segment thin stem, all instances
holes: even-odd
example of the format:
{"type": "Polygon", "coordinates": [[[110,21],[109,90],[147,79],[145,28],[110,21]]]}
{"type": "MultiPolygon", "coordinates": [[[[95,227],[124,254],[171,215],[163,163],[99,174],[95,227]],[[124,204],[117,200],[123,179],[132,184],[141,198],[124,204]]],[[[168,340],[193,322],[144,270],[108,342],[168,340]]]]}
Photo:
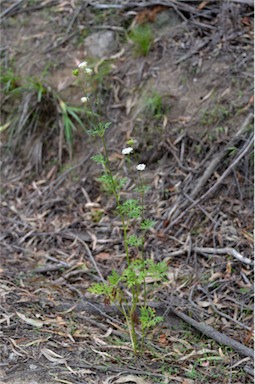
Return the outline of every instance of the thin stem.
{"type": "Polygon", "coordinates": [[[134,286],[132,286],[132,305],[129,313],[129,317],[131,324],[131,336],[133,344],[134,354],[138,353],[137,352],[137,336],[135,330],[135,315],[134,317],[137,308],[138,296],[138,292],[140,291],[139,286],[136,286],[137,290],[137,293],[134,286]]]}
{"type": "Polygon", "coordinates": [[[134,322],[131,316],[131,310],[128,315],[124,307],[124,306],[122,307],[123,311],[126,321],[128,328],[134,354],[137,354],[137,339],[134,326],[134,322]]]}
{"type": "MultiPolygon", "coordinates": [[[[102,141],[105,155],[106,159],[106,170],[110,178],[112,186],[112,188],[116,201],[118,209],[121,205],[120,202],[120,197],[117,191],[113,176],[110,168],[109,159],[107,148],[104,135],[101,137],[102,141]]],[[[130,264],[129,252],[127,238],[127,227],[125,223],[125,219],[123,214],[122,214],[120,208],[119,210],[123,228],[124,246],[125,252],[128,265],[130,264]]]]}
{"type": "Polygon", "coordinates": [[[140,173],[139,171],[139,177],[140,187],[141,193],[140,191],[141,199],[141,203],[142,211],[141,215],[142,223],[144,220],[144,185],[141,174],[140,173]]]}
{"type": "MultiPolygon", "coordinates": [[[[140,171],[139,173],[139,178],[141,201],[142,212],[141,217],[143,223],[144,220],[144,185],[142,177],[140,171]]],[[[143,267],[144,276],[143,283],[144,289],[143,296],[144,306],[146,306],[147,300],[147,293],[145,277],[145,263],[143,267]]],[[[142,260],[145,261],[144,254],[144,246],[145,238],[145,234],[144,232],[143,239],[142,248],[141,252],[142,260]]],[[[143,338],[142,339],[143,341],[143,338]]]]}

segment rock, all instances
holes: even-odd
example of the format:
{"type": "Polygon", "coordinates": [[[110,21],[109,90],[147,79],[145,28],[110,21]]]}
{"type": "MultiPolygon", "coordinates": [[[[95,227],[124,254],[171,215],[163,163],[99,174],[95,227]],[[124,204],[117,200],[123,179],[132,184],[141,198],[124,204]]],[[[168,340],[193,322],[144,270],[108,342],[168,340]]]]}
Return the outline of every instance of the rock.
{"type": "Polygon", "coordinates": [[[166,10],[159,13],[158,14],[157,16],[154,24],[156,28],[161,29],[168,27],[168,28],[172,28],[176,26],[181,23],[182,23],[183,20],[181,18],[175,11],[170,9],[171,10],[166,10]]]}
{"type": "Polygon", "coordinates": [[[98,58],[106,57],[110,56],[117,47],[116,46],[115,35],[113,31],[107,31],[103,32],[100,32],[92,34],[86,38],[84,42],[85,47],[85,51],[84,53],[86,58],[88,56],[98,58]]]}

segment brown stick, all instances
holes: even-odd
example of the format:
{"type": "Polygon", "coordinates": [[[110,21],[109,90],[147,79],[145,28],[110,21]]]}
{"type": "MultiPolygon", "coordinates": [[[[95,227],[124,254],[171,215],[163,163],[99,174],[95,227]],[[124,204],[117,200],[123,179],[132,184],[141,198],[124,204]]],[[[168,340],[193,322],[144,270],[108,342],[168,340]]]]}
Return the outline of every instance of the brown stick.
{"type": "MultiPolygon", "coordinates": [[[[199,179],[195,181],[195,186],[190,194],[190,199],[194,200],[190,206],[188,201],[186,200],[182,203],[182,196],[179,197],[176,202],[174,207],[170,209],[165,213],[164,218],[167,218],[169,220],[169,224],[164,230],[164,232],[168,231],[171,228],[192,208],[199,204],[203,200],[208,197],[208,195],[215,191],[219,184],[228,174],[238,162],[244,155],[247,151],[247,145],[249,149],[253,142],[251,139],[244,147],[237,159],[232,163],[218,180],[204,195],[199,198],[198,196],[202,189],[228,152],[230,148],[234,146],[242,137],[250,123],[252,122],[254,117],[253,113],[249,113],[240,128],[233,137],[226,145],[221,152],[216,154],[213,158],[208,161],[208,164],[205,170],[199,179]]],[[[157,229],[159,229],[161,225],[159,225],[157,229]]]]}
{"type": "Polygon", "coordinates": [[[241,355],[249,357],[253,359],[254,357],[254,350],[250,348],[249,348],[237,341],[225,335],[204,323],[196,321],[183,313],[173,308],[170,308],[171,312],[172,312],[180,318],[202,333],[216,341],[217,343],[222,344],[223,344],[232,348],[241,355]]]}
{"type": "Polygon", "coordinates": [[[238,131],[230,141],[220,153],[216,153],[216,155],[210,162],[204,173],[198,181],[197,181],[195,186],[191,194],[191,198],[195,199],[215,170],[229,151],[229,148],[234,146],[236,142],[240,139],[241,136],[245,131],[250,123],[251,123],[253,119],[253,115],[254,114],[250,113],[245,120],[241,127],[238,131]]]}
{"type": "Polygon", "coordinates": [[[227,254],[232,256],[241,262],[246,264],[249,265],[253,265],[253,261],[251,259],[247,258],[241,254],[233,248],[228,247],[224,248],[218,248],[220,249],[215,248],[199,247],[193,247],[193,250],[199,253],[218,254],[222,255],[227,254]]]}
{"type": "MultiPolygon", "coordinates": [[[[206,199],[207,197],[213,193],[214,193],[217,188],[228,175],[237,164],[247,153],[250,149],[253,144],[253,139],[254,138],[250,137],[248,142],[243,148],[241,152],[237,157],[224,172],[218,179],[215,184],[200,197],[196,200],[190,206],[186,207],[186,203],[182,208],[182,213],[179,214],[179,216],[175,217],[173,221],[165,228],[164,232],[168,231],[171,228],[184,216],[186,215],[187,211],[188,211],[195,206],[206,199]]],[[[175,214],[180,212],[180,208],[175,214]]]]}

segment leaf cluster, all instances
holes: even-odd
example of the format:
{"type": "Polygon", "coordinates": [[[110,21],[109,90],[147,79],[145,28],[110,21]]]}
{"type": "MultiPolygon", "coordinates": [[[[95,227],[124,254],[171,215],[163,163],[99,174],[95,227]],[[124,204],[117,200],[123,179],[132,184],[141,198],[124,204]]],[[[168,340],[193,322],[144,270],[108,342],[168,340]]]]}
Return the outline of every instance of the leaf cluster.
{"type": "Polygon", "coordinates": [[[88,134],[92,136],[98,136],[102,138],[105,134],[105,132],[109,127],[111,124],[111,122],[105,122],[107,123],[99,122],[98,125],[93,126],[91,129],[87,130],[88,134]]]}
{"type": "Polygon", "coordinates": [[[120,214],[127,217],[131,219],[136,219],[140,217],[141,216],[142,208],[140,205],[138,200],[136,199],[129,199],[119,206],[119,208],[120,214]]]}
{"type": "Polygon", "coordinates": [[[98,164],[104,165],[106,164],[106,160],[104,156],[101,154],[96,154],[92,156],[91,159],[98,164]]]}
{"type": "MultiPolygon", "coordinates": [[[[161,280],[166,277],[167,267],[165,262],[156,263],[152,260],[142,260],[138,259],[132,261],[129,266],[125,268],[121,275],[114,270],[112,272],[108,277],[106,282],[95,283],[88,289],[91,293],[99,295],[104,295],[109,302],[113,303],[117,301],[120,307],[124,299],[123,286],[133,290],[134,288],[138,292],[141,285],[144,284],[146,277],[151,277],[156,280],[161,280]]],[[[140,320],[142,331],[150,328],[161,322],[163,318],[155,315],[155,310],[145,305],[140,308],[140,320]]]]}
{"type": "Polygon", "coordinates": [[[113,302],[117,299],[119,301],[121,301],[121,292],[119,284],[122,280],[122,276],[118,274],[114,269],[111,274],[110,276],[109,274],[107,281],[105,282],[95,283],[89,288],[89,292],[90,292],[97,295],[103,295],[112,302],[113,302]]]}
{"type": "Polygon", "coordinates": [[[138,248],[143,245],[143,238],[141,238],[137,236],[134,234],[132,235],[130,235],[127,239],[127,241],[130,246],[134,246],[138,248]]]}
{"type": "Polygon", "coordinates": [[[141,229],[146,231],[147,230],[148,230],[154,226],[156,222],[154,220],[148,219],[146,219],[141,223],[140,228],[141,229]]]}
{"type": "MultiPolygon", "coordinates": [[[[127,178],[118,178],[109,173],[105,173],[96,180],[100,181],[102,183],[103,187],[106,192],[115,193],[120,191],[127,182],[127,178]]],[[[103,159],[98,157],[95,159],[93,160],[98,161],[103,161],[103,159]]]]}
{"type": "Polygon", "coordinates": [[[164,319],[163,318],[162,316],[156,316],[155,311],[155,310],[150,307],[146,306],[142,306],[140,310],[140,319],[142,330],[148,329],[149,328],[154,327],[160,322],[164,319]]]}
{"type": "Polygon", "coordinates": [[[149,259],[145,260],[138,259],[132,261],[123,271],[121,276],[114,269],[108,277],[107,282],[102,282],[93,284],[89,290],[92,293],[100,295],[104,295],[108,298],[113,302],[117,297],[121,287],[120,286],[121,284],[130,288],[142,285],[147,277],[151,277],[155,281],[163,280],[166,276],[167,270],[167,264],[164,262],[155,263],[154,261],[149,259]]]}

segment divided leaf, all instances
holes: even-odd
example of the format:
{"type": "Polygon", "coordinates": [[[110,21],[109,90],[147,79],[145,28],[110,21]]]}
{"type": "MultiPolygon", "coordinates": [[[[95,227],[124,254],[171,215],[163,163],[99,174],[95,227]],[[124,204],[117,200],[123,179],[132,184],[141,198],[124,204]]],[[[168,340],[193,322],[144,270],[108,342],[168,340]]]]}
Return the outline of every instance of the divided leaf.
{"type": "Polygon", "coordinates": [[[144,330],[155,326],[164,319],[163,318],[162,316],[156,316],[155,311],[155,310],[150,307],[141,307],[140,312],[140,319],[142,330],[144,330]]]}

